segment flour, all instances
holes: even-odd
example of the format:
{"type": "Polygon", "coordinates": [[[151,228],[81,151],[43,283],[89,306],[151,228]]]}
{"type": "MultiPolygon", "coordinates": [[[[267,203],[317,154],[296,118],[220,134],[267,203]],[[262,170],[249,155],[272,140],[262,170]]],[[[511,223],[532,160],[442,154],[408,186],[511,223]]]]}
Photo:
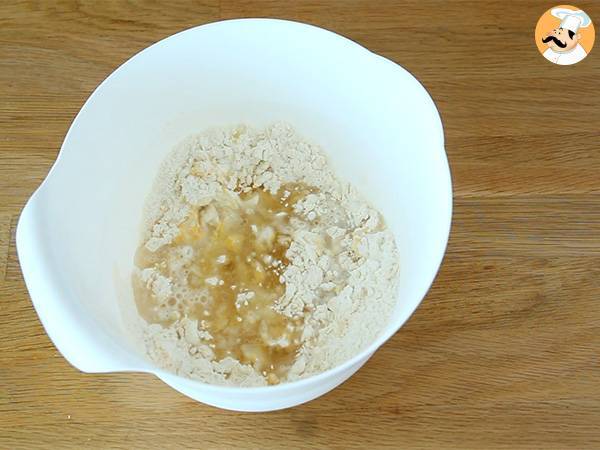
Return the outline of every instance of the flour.
{"type": "MultiPolygon", "coordinates": [[[[278,123],[259,131],[243,126],[215,129],[188,139],[173,152],[163,165],[147,206],[142,246],[136,260],[135,278],[141,289],[136,296],[138,307],[145,302],[151,305],[155,324],[142,319],[144,345],[150,359],[160,366],[184,376],[215,384],[247,386],[259,386],[274,382],[297,380],[330,369],[357,354],[376,338],[386,325],[395,304],[398,270],[398,255],[393,236],[378,213],[347,183],[336,178],[321,150],[299,138],[290,126],[278,123]],[[188,245],[178,244],[184,225],[198,214],[200,226],[217,226],[223,219],[223,205],[249,212],[256,206],[257,196],[244,201],[239,195],[261,189],[276,197],[293,212],[285,226],[250,227],[257,245],[267,248],[276,244],[287,248],[284,259],[274,257],[271,253],[260,256],[260,265],[278,276],[281,292],[269,307],[280,318],[298,323],[298,337],[283,334],[267,339],[268,345],[284,347],[299,342],[282,380],[233,357],[216,358],[215,336],[209,332],[208,322],[217,320],[204,310],[205,317],[195,315],[199,305],[210,304],[210,289],[231,289],[236,309],[248,308],[259,300],[259,293],[234,284],[230,286],[214,274],[202,274],[197,286],[191,285],[192,260],[202,255],[188,245]],[[294,202],[293,185],[309,186],[309,191],[294,202]]],[[[216,256],[216,266],[229,264],[231,256],[224,254],[216,256]]]]}

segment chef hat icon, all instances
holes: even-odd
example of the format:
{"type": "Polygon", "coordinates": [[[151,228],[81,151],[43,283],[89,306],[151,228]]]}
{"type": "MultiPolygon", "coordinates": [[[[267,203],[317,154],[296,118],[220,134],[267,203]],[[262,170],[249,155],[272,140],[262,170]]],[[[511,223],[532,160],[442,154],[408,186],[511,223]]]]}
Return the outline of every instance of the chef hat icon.
{"type": "Polygon", "coordinates": [[[576,33],[580,27],[584,28],[588,27],[591,23],[591,19],[584,11],[580,10],[572,10],[564,8],[554,8],[551,10],[551,14],[561,20],[560,27],[567,30],[571,30],[572,32],[576,33]]]}

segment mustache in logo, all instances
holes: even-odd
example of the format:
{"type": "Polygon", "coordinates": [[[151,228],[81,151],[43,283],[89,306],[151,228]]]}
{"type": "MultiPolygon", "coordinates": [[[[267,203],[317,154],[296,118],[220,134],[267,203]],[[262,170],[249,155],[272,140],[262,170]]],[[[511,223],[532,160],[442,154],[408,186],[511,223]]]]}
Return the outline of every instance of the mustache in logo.
{"type": "Polygon", "coordinates": [[[565,48],[567,44],[562,42],[557,38],[554,36],[548,36],[544,38],[543,37],[542,42],[545,43],[552,41],[559,47],[561,48],[565,48]]]}

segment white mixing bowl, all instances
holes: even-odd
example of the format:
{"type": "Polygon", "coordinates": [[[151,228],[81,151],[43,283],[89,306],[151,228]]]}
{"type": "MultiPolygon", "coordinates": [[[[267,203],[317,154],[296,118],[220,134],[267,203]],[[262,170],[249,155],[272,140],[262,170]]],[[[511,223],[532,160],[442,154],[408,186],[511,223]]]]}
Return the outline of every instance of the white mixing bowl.
{"type": "Polygon", "coordinates": [[[38,315],[52,341],[70,363],[84,372],[140,371],[153,373],[173,388],[198,401],[232,410],[263,411],[289,407],[317,398],[349,378],[409,318],[427,292],[441,263],[450,230],[452,199],[451,180],[444,148],[442,125],[434,103],[420,83],[403,68],[334,33],[308,25],[280,20],[249,19],[219,22],[190,29],[165,39],[136,55],[107,78],[88,99],[71,126],[54,167],[24,208],[17,228],[17,248],[25,280],[38,315]],[[353,358],[328,371],[300,381],[268,387],[236,388],[210,385],[178,376],[152,365],[130,341],[121,305],[134,305],[130,281],[135,249],[139,242],[142,208],[163,157],[183,138],[211,126],[242,123],[263,126],[275,121],[289,121],[303,137],[322,146],[338,174],[355,185],[382,213],[395,235],[400,254],[401,272],[396,310],[378,339],[353,358]]]}

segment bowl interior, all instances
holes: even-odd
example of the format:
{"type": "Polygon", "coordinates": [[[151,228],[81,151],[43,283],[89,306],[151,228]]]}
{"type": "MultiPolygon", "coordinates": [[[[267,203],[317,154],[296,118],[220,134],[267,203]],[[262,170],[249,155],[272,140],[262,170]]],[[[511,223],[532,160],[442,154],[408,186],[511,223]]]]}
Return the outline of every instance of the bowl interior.
{"type": "Polygon", "coordinates": [[[396,237],[401,259],[401,276],[396,311],[381,341],[391,335],[413,312],[433,280],[445,249],[450,221],[451,191],[440,120],[435,106],[422,86],[405,70],[342,37],[317,28],[290,22],[266,20],[242,20],[216,23],[179,33],[141,52],[112,74],[96,91],[81,110],[67,135],[57,164],[39,192],[35,220],[40,237],[40,269],[49,273],[61,291],[61,300],[77,316],[85,317],[85,326],[98,345],[118,341],[129,355],[137,351],[124,342],[128,332],[120,304],[133,305],[130,281],[133,255],[139,240],[142,209],[162,159],[183,138],[211,126],[243,123],[261,127],[273,121],[288,121],[301,135],[323,147],[339,175],[354,184],[382,213],[396,237]]]}

